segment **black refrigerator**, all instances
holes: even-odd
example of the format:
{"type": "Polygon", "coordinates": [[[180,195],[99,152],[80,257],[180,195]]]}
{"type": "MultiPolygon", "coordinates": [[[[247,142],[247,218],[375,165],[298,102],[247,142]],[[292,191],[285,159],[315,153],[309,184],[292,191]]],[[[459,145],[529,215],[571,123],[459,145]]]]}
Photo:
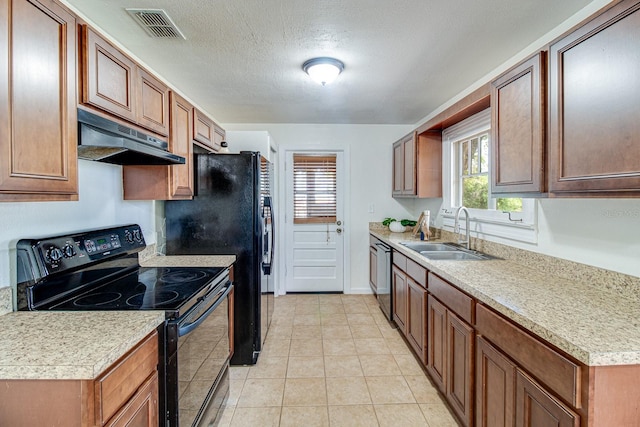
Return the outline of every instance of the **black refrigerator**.
{"type": "Polygon", "coordinates": [[[238,154],[194,154],[194,182],[195,194],[192,200],[165,202],[166,230],[166,255],[235,255],[234,274],[234,321],[233,330],[234,352],[231,361],[232,365],[255,364],[264,343],[273,312],[273,283],[271,277],[274,249],[274,224],[271,191],[271,164],[257,152],[242,152],[238,154]]]}

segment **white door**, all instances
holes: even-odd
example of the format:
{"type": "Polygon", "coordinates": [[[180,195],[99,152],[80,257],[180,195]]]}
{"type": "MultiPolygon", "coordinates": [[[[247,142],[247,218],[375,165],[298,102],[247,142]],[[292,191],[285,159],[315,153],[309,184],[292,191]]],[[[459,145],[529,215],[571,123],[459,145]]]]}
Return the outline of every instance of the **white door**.
{"type": "MultiPolygon", "coordinates": [[[[285,288],[286,292],[342,292],[344,288],[344,169],[344,157],[341,151],[298,151],[286,151],[286,203],[285,231],[286,249],[285,288]],[[335,158],[335,195],[320,194],[308,195],[308,199],[317,198],[327,202],[315,212],[319,212],[323,209],[333,209],[330,204],[335,203],[335,216],[313,216],[314,206],[309,206],[309,217],[301,218],[300,198],[307,198],[300,189],[300,178],[296,178],[299,186],[294,190],[294,156],[307,158],[315,156],[319,158],[335,158]],[[298,200],[297,207],[294,213],[294,200],[298,200]]],[[[300,167],[296,173],[300,176],[300,167]]],[[[324,181],[321,176],[318,181],[324,181]]],[[[316,173],[324,176],[323,172],[316,173]]]]}

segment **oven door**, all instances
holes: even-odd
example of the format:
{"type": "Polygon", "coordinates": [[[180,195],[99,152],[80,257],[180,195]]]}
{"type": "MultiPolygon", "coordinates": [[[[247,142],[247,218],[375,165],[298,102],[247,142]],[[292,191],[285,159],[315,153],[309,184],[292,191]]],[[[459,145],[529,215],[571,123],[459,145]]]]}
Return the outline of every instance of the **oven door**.
{"type": "Polygon", "coordinates": [[[218,286],[182,318],[177,320],[177,334],[178,338],[176,358],[172,363],[177,369],[178,390],[177,413],[180,427],[213,425],[218,413],[228,394],[228,369],[231,351],[230,338],[229,295],[233,288],[233,284],[228,279],[218,286]]]}

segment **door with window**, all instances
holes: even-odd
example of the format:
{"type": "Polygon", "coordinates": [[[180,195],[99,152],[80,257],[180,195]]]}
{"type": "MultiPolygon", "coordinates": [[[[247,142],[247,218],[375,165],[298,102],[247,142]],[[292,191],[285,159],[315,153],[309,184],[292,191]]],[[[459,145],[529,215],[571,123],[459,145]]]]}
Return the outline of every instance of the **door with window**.
{"type": "Polygon", "coordinates": [[[338,151],[322,152],[286,151],[286,215],[285,219],[286,251],[285,286],[286,292],[340,292],[344,290],[344,247],[343,184],[341,180],[343,168],[343,153],[338,151]]]}

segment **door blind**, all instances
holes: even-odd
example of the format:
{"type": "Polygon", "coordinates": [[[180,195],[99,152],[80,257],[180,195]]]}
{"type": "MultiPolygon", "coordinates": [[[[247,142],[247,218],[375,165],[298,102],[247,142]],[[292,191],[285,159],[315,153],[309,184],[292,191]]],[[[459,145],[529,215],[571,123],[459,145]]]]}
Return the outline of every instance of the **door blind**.
{"type": "Polygon", "coordinates": [[[313,223],[328,223],[336,221],[336,155],[306,155],[294,154],[293,166],[294,194],[294,223],[298,224],[313,223]]]}

